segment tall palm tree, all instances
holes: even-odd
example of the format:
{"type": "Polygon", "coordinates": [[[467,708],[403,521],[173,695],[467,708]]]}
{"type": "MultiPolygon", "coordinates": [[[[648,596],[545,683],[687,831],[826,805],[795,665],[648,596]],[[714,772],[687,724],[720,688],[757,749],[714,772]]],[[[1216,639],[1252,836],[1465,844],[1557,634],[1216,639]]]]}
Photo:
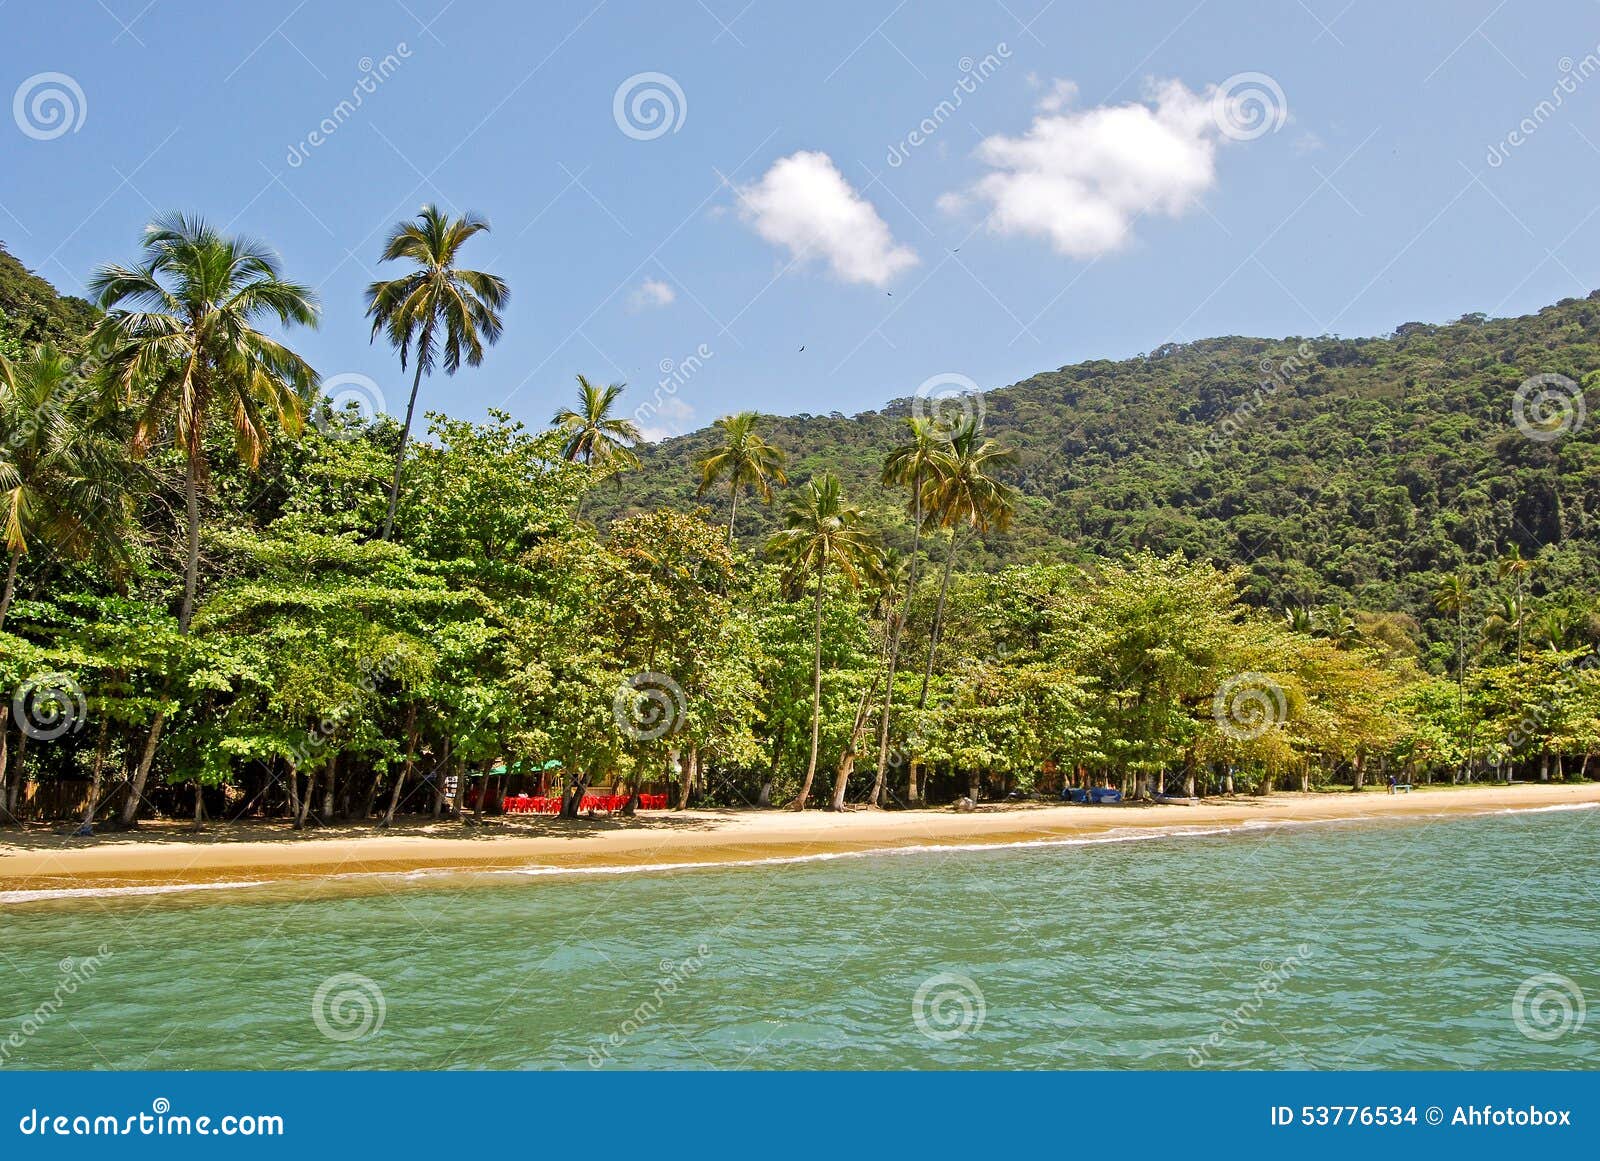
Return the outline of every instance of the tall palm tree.
{"type": "Polygon", "coordinates": [[[1516,659],[1521,660],[1523,653],[1526,619],[1524,612],[1524,587],[1535,563],[1523,557],[1518,546],[1512,545],[1497,563],[1497,578],[1502,581],[1511,580],[1514,585],[1514,608],[1517,614],[1507,627],[1516,629],[1516,659]]]}
{"type": "MultiPolygon", "coordinates": [[[[223,235],[200,218],[171,213],[146,227],[142,261],[132,266],[108,265],[98,269],[88,286],[106,314],[91,340],[104,353],[106,385],[135,407],[132,449],[139,455],[168,434],[185,461],[186,561],[179,630],[187,635],[193,613],[199,566],[199,488],[208,475],[204,437],[210,421],[223,415],[232,426],[239,457],[254,470],[275,426],[292,435],[301,429],[305,406],[316,387],[317,375],[302,357],[256,328],[269,318],[284,326],[317,324],[317,307],[313,290],[284,280],[276,254],[255,241],[223,235]]],[[[166,714],[157,710],[120,821],[133,825],[166,714]]]]}
{"type": "Polygon", "coordinates": [[[256,328],[270,317],[283,326],[316,326],[318,311],[313,290],[284,280],[276,254],[256,241],[223,235],[199,218],[171,213],[145,229],[143,262],[133,266],[103,265],[90,280],[90,290],[106,314],[94,337],[94,345],[107,352],[106,375],[114,390],[138,406],[132,448],[140,455],[168,433],[185,460],[187,550],[180,627],[186,633],[192,616],[198,573],[199,530],[198,489],[208,476],[204,438],[210,419],[224,415],[233,427],[239,457],[254,470],[275,426],[294,436],[301,429],[305,407],[318,378],[306,360],[256,328]]]}
{"type": "MultiPolygon", "coordinates": [[[[909,487],[913,538],[900,610],[892,629],[886,691],[879,724],[879,748],[874,786],[882,787],[887,763],[892,701],[901,637],[915,589],[920,558],[920,541],[926,514],[924,499],[926,487],[948,444],[944,433],[928,418],[913,416],[907,419],[909,439],[889,452],[884,463],[881,479],[885,486],[909,487]]],[[[908,799],[915,802],[917,794],[914,782],[908,785],[908,799]]]]}
{"type": "Polygon", "coordinates": [[[577,380],[579,387],[578,407],[558,410],[551,422],[567,435],[560,452],[567,461],[622,470],[637,468],[640,461],[632,446],[642,441],[642,435],[633,420],[614,417],[611,412],[626,385],[619,382],[601,388],[579,373],[577,380]]]}
{"type": "Polygon", "coordinates": [[[865,525],[861,513],[844,499],[836,476],[826,471],[806,484],[791,502],[785,517],[785,528],[773,534],[765,545],[768,555],[786,566],[793,581],[811,578],[815,583],[813,680],[810,757],[802,786],[791,808],[804,811],[816,771],[820,737],[822,617],[827,569],[834,568],[853,589],[872,565],[877,552],[874,538],[865,525]]]}
{"type": "Polygon", "coordinates": [[[887,683],[884,698],[883,717],[880,721],[880,757],[868,802],[873,808],[880,805],[885,783],[886,765],[886,733],[888,706],[892,695],[892,681],[895,668],[895,654],[905,613],[905,599],[914,570],[914,560],[898,549],[889,546],[883,550],[870,578],[877,589],[877,608],[873,611],[884,620],[883,664],[887,683]]]}
{"type": "MultiPolygon", "coordinates": [[[[551,423],[567,434],[560,451],[566,461],[618,471],[637,469],[641,461],[632,448],[644,438],[633,420],[612,416],[612,410],[626,385],[619,383],[600,388],[580,373],[576,376],[579,387],[578,407],[558,410],[551,423]]],[[[583,498],[581,494],[575,511],[581,516],[583,498]]]]}
{"type": "Polygon", "coordinates": [[[949,529],[950,535],[918,703],[919,711],[925,709],[956,548],[964,528],[979,534],[1008,529],[1013,512],[1013,489],[993,477],[994,469],[1014,463],[1015,453],[982,435],[982,421],[974,417],[963,421],[950,432],[949,445],[935,457],[928,483],[927,508],[940,526],[949,529]]]}
{"type": "Polygon", "coordinates": [[[751,410],[717,419],[714,425],[720,432],[722,441],[699,458],[696,465],[701,476],[696,495],[703,495],[725,479],[730,493],[730,513],[726,541],[732,546],[738,500],[741,491],[753,491],[765,503],[771,504],[774,484],[787,484],[783,468],[786,456],[783,450],[768,443],[756,430],[759,415],[751,410]]]}
{"type": "Polygon", "coordinates": [[[1465,618],[1472,602],[1471,581],[1468,574],[1463,570],[1446,577],[1437,585],[1433,594],[1433,603],[1439,611],[1455,618],[1457,643],[1458,726],[1463,729],[1465,720],[1464,701],[1466,662],[1465,618]]]}
{"type": "Polygon", "coordinates": [[[0,584],[0,628],[12,604],[20,560],[40,544],[61,555],[80,560],[93,554],[111,569],[125,564],[125,525],[132,516],[125,451],[116,408],[104,406],[81,377],[72,360],[51,343],[44,343],[24,359],[11,363],[0,355],[0,523],[7,560],[4,582],[0,584]]]}
{"type": "Polygon", "coordinates": [[[372,321],[371,339],[383,332],[399,353],[402,369],[414,358],[415,370],[396,458],[382,539],[390,539],[421,376],[432,373],[441,356],[446,375],[454,375],[464,359],[469,367],[481,365],[485,345],[493,345],[502,333],[501,313],[511,297],[507,284],[495,275],[456,266],[460,250],[473,235],[490,230],[487,220],[469,211],[455,220],[433,204],[423,205],[414,222],[397,223],[386,241],[380,261],[407,260],[416,268],[396,279],[372,282],[366,290],[367,315],[372,321]]]}

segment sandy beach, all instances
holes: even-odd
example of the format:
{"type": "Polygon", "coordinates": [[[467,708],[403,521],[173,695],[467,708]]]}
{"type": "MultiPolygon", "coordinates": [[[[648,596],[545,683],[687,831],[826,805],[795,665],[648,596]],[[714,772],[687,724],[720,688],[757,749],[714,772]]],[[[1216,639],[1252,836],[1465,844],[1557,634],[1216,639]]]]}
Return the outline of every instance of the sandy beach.
{"type": "Polygon", "coordinates": [[[84,839],[42,829],[0,836],[0,893],[282,881],[429,871],[666,866],[790,858],[915,846],[965,846],[1136,834],[1161,829],[1225,828],[1250,823],[1286,823],[1467,814],[1600,803],[1600,784],[1421,788],[1410,794],[1340,792],[1209,799],[1190,805],[1165,804],[1089,807],[1036,803],[993,805],[965,814],[947,810],[822,812],[722,811],[651,812],[631,819],[584,819],[574,823],[545,818],[494,819],[477,828],[457,822],[418,824],[384,833],[367,826],[343,826],[296,835],[281,824],[220,825],[196,836],[179,824],[145,825],[137,832],[84,839]]]}

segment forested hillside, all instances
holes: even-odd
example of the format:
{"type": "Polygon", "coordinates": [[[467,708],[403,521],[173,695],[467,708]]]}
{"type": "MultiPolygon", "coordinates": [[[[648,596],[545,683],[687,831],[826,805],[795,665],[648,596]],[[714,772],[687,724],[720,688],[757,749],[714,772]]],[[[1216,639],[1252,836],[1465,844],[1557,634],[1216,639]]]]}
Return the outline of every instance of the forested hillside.
{"type": "MultiPolygon", "coordinates": [[[[1144,548],[1248,566],[1250,599],[1273,608],[1339,603],[1436,619],[1430,595],[1443,575],[1463,565],[1486,565],[1514,546],[1541,562],[1532,585],[1534,595],[1600,588],[1600,417],[1548,441],[1529,439],[1513,424],[1513,394],[1529,376],[1556,372],[1587,386],[1600,361],[1600,297],[1593,295],[1514,319],[1465,318],[1450,325],[1405,324],[1387,339],[1220,338],[1164,347],[1142,358],[1074,364],[986,394],[987,433],[1021,453],[1012,479],[1022,493],[1014,529],[986,542],[989,567],[1062,554],[1081,561],[1144,548]]],[[[789,452],[794,480],[830,466],[874,516],[891,522],[904,505],[877,481],[884,452],[901,439],[909,399],[857,416],[764,417],[769,440],[789,452]]],[[[712,441],[703,430],[645,451],[645,470],[622,479],[622,511],[692,501],[693,461],[712,441]]],[[[777,526],[778,510],[750,504],[740,511],[739,535],[751,544],[777,526]]],[[[619,503],[601,492],[594,501],[597,512],[619,503]]]]}

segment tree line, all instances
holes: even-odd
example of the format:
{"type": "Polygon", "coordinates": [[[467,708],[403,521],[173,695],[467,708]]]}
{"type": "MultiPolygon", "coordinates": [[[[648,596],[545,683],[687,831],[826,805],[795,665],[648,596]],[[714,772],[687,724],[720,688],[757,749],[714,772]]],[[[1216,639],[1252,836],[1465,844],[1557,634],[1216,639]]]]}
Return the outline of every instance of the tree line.
{"type": "Polygon", "coordinates": [[[9,820],[50,815],[74,793],[82,827],[134,824],[148,812],[285,817],[293,827],[422,812],[479,821],[503,791],[550,780],[570,818],[593,785],[622,786],[631,812],[645,786],[671,785],[675,804],[890,806],[1056,792],[1068,785],[1112,784],[1139,795],[1259,792],[1430,778],[1584,777],[1600,742],[1593,607],[1533,596],[1542,571],[1562,564],[1515,550],[1448,574],[1430,594],[1430,612],[1449,635],[1430,637],[1410,611],[1294,601],[1264,608],[1250,570],[1176,549],[1074,559],[1055,551],[999,567],[993,555],[1028,504],[1025,458],[970,408],[905,416],[872,471],[875,502],[862,505],[830,469],[796,482],[768,420],[749,412],[718,419],[685,470],[684,504],[618,511],[610,481],[666,470],[621,411],[626,387],[578,378],[577,400],[537,430],[495,411],[484,424],[414,413],[422,378],[479,366],[502,333],[510,289],[501,277],[463,265],[463,250],[488,222],[428,208],[392,230],[379,256],[398,273],[367,288],[370,339],[390,345],[412,382],[403,420],[335,407],[290,339],[320,319],[315,294],[286,277],[273,250],[182,214],[152,222],[133,263],[103,265],[89,282],[94,311],[37,312],[34,334],[0,328],[0,483],[6,549],[0,628],[0,810],[9,820]],[[737,534],[742,504],[774,513],[755,543],[737,534]]]}

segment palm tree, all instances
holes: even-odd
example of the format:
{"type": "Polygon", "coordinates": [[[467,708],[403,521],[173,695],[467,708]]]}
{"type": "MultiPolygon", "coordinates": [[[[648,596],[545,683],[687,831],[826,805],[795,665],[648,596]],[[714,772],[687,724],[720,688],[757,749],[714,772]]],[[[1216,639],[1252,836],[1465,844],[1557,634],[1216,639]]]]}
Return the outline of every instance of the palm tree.
{"type": "Polygon", "coordinates": [[[773,497],[772,484],[787,484],[783,468],[786,456],[783,450],[770,444],[756,431],[758,413],[747,411],[717,419],[714,426],[721,431],[721,442],[703,455],[696,463],[701,478],[696,495],[703,495],[725,478],[730,492],[730,512],[727,535],[727,543],[732,546],[738,500],[741,491],[753,491],[766,503],[770,504],[773,497]]]}
{"type": "Polygon", "coordinates": [[[1292,632],[1311,635],[1315,625],[1314,615],[1310,609],[1303,605],[1297,605],[1286,609],[1284,617],[1285,626],[1292,632]]]}
{"type": "MultiPolygon", "coordinates": [[[[563,408],[554,415],[552,424],[567,434],[560,450],[562,457],[570,462],[581,462],[589,466],[618,471],[636,469],[641,462],[631,446],[642,441],[642,435],[633,420],[614,417],[611,412],[626,384],[616,383],[602,388],[592,383],[581,373],[577,377],[579,396],[577,409],[563,408]]],[[[574,513],[580,517],[584,497],[581,493],[574,513]]]]}
{"type": "Polygon", "coordinates": [[[90,280],[91,291],[106,314],[92,341],[107,353],[107,381],[128,400],[138,402],[132,445],[136,454],[146,452],[167,429],[186,463],[187,556],[179,628],[186,633],[192,616],[198,572],[199,534],[198,488],[208,475],[204,439],[209,420],[224,414],[234,430],[238,455],[254,470],[275,426],[297,435],[318,376],[306,361],[256,328],[269,316],[285,326],[317,324],[317,308],[313,290],[284,280],[276,254],[255,241],[222,235],[200,218],[171,213],[146,227],[142,265],[104,265],[90,280]]]}
{"type": "Polygon", "coordinates": [[[1515,638],[1517,642],[1516,660],[1521,660],[1521,644],[1528,617],[1519,595],[1515,593],[1501,593],[1495,598],[1496,608],[1486,619],[1484,629],[1485,638],[1502,647],[1508,639],[1515,638]]]}
{"type": "Polygon", "coordinates": [[[887,682],[884,698],[883,718],[880,722],[880,759],[868,801],[870,806],[879,807],[885,783],[887,714],[891,696],[896,652],[905,613],[905,599],[914,570],[914,560],[898,549],[890,547],[883,550],[871,577],[878,591],[876,615],[882,617],[884,625],[883,663],[887,682]]]}
{"type": "Polygon", "coordinates": [[[1547,609],[1539,618],[1535,628],[1536,635],[1552,652],[1559,652],[1572,647],[1578,634],[1578,619],[1571,609],[1559,606],[1554,606],[1547,609]]]}
{"type": "Polygon", "coordinates": [[[422,206],[415,222],[398,223],[386,241],[380,261],[408,259],[416,268],[399,278],[371,283],[366,292],[368,317],[372,320],[371,339],[383,332],[399,353],[402,369],[414,358],[415,370],[396,459],[382,539],[390,539],[421,376],[432,373],[442,351],[444,372],[453,376],[463,361],[474,368],[482,363],[485,345],[493,345],[502,334],[501,312],[511,295],[507,284],[495,275],[455,266],[462,247],[473,235],[490,230],[487,220],[469,211],[455,220],[432,204],[422,206]]]}
{"type": "Polygon", "coordinates": [[[829,471],[811,479],[792,501],[785,517],[785,528],[770,537],[765,548],[769,556],[785,565],[793,582],[815,579],[813,685],[810,756],[805,777],[791,809],[804,811],[816,771],[820,737],[822,614],[827,570],[834,567],[854,589],[870,567],[877,551],[872,534],[865,528],[862,514],[844,500],[837,478],[829,471]]]}
{"type": "MultiPolygon", "coordinates": [[[[313,290],[284,280],[276,254],[255,241],[222,235],[200,218],[171,213],[145,229],[143,262],[132,266],[106,265],[91,278],[89,288],[106,314],[92,338],[94,348],[106,352],[105,383],[136,408],[131,448],[141,455],[167,432],[185,460],[186,562],[178,630],[187,635],[193,612],[199,565],[199,487],[207,476],[205,432],[212,419],[224,414],[233,428],[238,456],[254,470],[275,426],[296,435],[318,378],[308,362],[256,328],[269,317],[284,326],[317,324],[317,309],[313,290]]],[[[121,818],[124,825],[133,824],[166,714],[157,710],[121,818]]]]}
{"type": "MultiPolygon", "coordinates": [[[[890,452],[884,462],[881,479],[885,486],[909,487],[913,537],[900,611],[894,622],[891,637],[885,697],[879,724],[879,750],[874,786],[881,789],[886,771],[894,682],[901,637],[915,589],[920,558],[920,541],[925,519],[924,496],[926,485],[947,446],[946,438],[929,418],[913,416],[907,419],[910,438],[890,452]]],[[[914,780],[908,786],[908,801],[917,800],[917,789],[914,780]]],[[[876,789],[872,805],[877,805],[876,789]]]]}
{"type": "Polygon", "coordinates": [[[1471,580],[1464,570],[1448,576],[1436,586],[1433,596],[1433,603],[1440,612],[1454,616],[1456,622],[1458,702],[1458,728],[1464,728],[1465,719],[1464,698],[1466,659],[1465,616],[1472,603],[1471,580]]]}
{"type": "Polygon", "coordinates": [[[1514,628],[1516,635],[1516,659],[1522,659],[1526,618],[1524,612],[1524,586],[1534,566],[1534,562],[1522,557],[1519,547],[1513,544],[1497,563],[1497,578],[1502,581],[1509,579],[1514,582],[1514,608],[1517,615],[1508,623],[1507,628],[1514,628]]]}
{"type": "Polygon", "coordinates": [[[1008,529],[1013,511],[1013,490],[993,477],[993,469],[1013,463],[1016,454],[992,440],[982,438],[982,420],[970,417],[951,431],[948,447],[935,456],[928,484],[927,509],[939,525],[951,531],[930,638],[928,658],[923,675],[918,710],[925,709],[955,552],[963,527],[980,534],[1008,529]]]}
{"type": "Polygon", "coordinates": [[[566,461],[621,470],[638,468],[640,461],[632,446],[642,441],[642,435],[633,420],[614,418],[610,412],[626,386],[618,382],[602,388],[578,374],[579,402],[577,409],[563,408],[554,415],[552,423],[567,434],[560,452],[566,461]]]}
{"type": "Polygon", "coordinates": [[[125,561],[125,524],[131,517],[131,499],[126,488],[126,463],[116,409],[103,406],[71,360],[51,343],[40,344],[28,358],[12,363],[0,356],[0,523],[8,559],[0,592],[0,628],[12,603],[20,562],[34,544],[42,544],[74,560],[96,555],[107,568],[118,569],[125,561]]]}

